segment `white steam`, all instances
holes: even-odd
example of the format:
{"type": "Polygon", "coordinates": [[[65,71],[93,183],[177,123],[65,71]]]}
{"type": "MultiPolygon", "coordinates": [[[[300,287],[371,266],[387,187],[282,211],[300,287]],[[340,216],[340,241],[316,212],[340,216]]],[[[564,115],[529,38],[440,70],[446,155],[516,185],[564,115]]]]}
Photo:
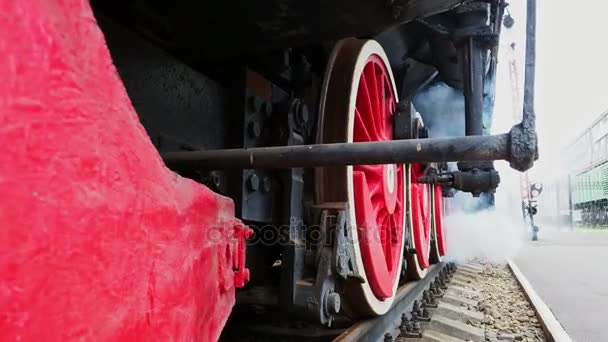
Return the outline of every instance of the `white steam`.
{"type": "Polygon", "coordinates": [[[475,210],[474,203],[480,201],[465,193],[459,193],[451,200],[459,207],[444,218],[445,222],[448,249],[447,254],[458,262],[464,262],[473,258],[484,259],[495,262],[505,262],[515,257],[525,241],[530,240],[530,232],[529,228],[522,219],[521,204],[521,198],[519,192],[519,175],[510,169],[506,163],[497,161],[496,166],[501,176],[501,183],[495,195],[495,206],[481,210],[475,210]]]}
{"type": "Polygon", "coordinates": [[[486,209],[476,213],[458,213],[445,217],[447,230],[448,256],[458,262],[464,262],[468,260],[477,258],[495,262],[505,262],[514,257],[522,246],[526,233],[521,224],[521,220],[517,221],[496,210],[486,209]]]}

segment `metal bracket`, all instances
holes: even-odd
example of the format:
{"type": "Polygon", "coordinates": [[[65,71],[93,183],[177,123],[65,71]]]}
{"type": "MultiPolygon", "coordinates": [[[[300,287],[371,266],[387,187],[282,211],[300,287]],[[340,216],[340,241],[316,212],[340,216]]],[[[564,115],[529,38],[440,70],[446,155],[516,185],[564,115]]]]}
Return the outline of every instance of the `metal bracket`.
{"type": "Polygon", "coordinates": [[[398,103],[396,112],[393,115],[393,136],[395,140],[411,139],[428,138],[428,130],[423,125],[422,120],[415,114],[417,113],[415,108],[411,102],[407,100],[404,100],[398,103]]]}
{"type": "Polygon", "coordinates": [[[295,287],[294,306],[303,312],[305,316],[318,321],[322,324],[330,326],[340,312],[341,306],[341,299],[340,294],[341,282],[352,277],[358,281],[364,281],[354,261],[354,253],[353,238],[348,228],[350,223],[347,203],[339,203],[327,203],[311,207],[312,222],[316,224],[314,229],[318,232],[318,239],[311,241],[310,248],[314,249],[310,251],[311,258],[316,270],[313,281],[305,280],[298,282],[295,287]]]}
{"type": "Polygon", "coordinates": [[[469,192],[476,198],[483,192],[494,192],[500,182],[500,178],[498,172],[494,170],[492,162],[483,161],[479,162],[459,163],[459,169],[462,171],[449,171],[439,172],[433,168],[429,168],[423,177],[418,178],[419,183],[436,184],[445,187],[450,187],[460,191],[469,192]]]}
{"type": "Polygon", "coordinates": [[[364,282],[364,278],[362,277],[354,260],[355,255],[354,253],[353,236],[348,228],[351,224],[347,209],[342,210],[338,210],[334,229],[335,231],[335,238],[333,256],[334,260],[333,264],[338,275],[345,280],[348,278],[356,278],[359,282],[364,282]]]}

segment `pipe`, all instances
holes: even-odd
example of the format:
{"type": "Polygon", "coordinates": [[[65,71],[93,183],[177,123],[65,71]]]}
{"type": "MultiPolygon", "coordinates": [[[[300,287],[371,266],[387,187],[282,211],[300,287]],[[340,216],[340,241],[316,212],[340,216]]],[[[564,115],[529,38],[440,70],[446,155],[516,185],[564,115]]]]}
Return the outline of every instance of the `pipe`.
{"type": "Polygon", "coordinates": [[[169,152],[162,155],[165,162],[172,167],[196,167],[205,169],[248,168],[287,168],[377,164],[388,164],[418,162],[470,161],[495,160],[507,160],[514,169],[524,171],[532,167],[534,160],[538,159],[537,136],[535,129],[534,94],[535,78],[535,41],[536,19],[536,0],[527,0],[527,33],[524,101],[522,122],[512,127],[509,133],[489,136],[474,136],[370,142],[305,145],[198,151],[169,152]]]}
{"type": "Polygon", "coordinates": [[[227,149],[215,150],[170,152],[162,154],[164,160],[170,167],[196,167],[206,169],[215,169],[238,168],[244,169],[277,168],[298,168],[352,165],[387,164],[418,162],[433,162],[471,160],[496,160],[501,159],[508,160],[510,143],[508,133],[499,135],[441,138],[425,139],[399,140],[373,142],[343,143],[308,145],[300,145],[238,149],[227,149]]]}
{"type": "Polygon", "coordinates": [[[527,15],[526,42],[525,65],[524,94],[523,119],[522,121],[529,121],[531,129],[535,130],[535,112],[534,108],[535,86],[535,70],[536,48],[536,0],[528,0],[527,5],[527,15]]]}
{"type": "Polygon", "coordinates": [[[485,72],[484,63],[484,49],[474,36],[467,38],[463,48],[463,68],[465,111],[465,133],[467,136],[476,135],[483,135],[483,98],[484,76],[485,72]]]}
{"type": "Polygon", "coordinates": [[[509,133],[511,142],[511,157],[509,161],[511,167],[519,171],[525,171],[529,169],[533,166],[534,161],[538,159],[538,139],[535,127],[535,111],[534,107],[535,83],[536,21],[536,0],[527,0],[526,33],[525,72],[523,114],[521,123],[514,126],[509,133]]]}

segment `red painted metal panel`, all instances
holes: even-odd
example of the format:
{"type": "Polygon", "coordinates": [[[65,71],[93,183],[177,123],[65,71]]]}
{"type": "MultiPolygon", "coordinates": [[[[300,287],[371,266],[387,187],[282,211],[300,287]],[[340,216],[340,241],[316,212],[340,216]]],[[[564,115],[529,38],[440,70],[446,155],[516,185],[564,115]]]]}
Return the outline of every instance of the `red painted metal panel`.
{"type": "Polygon", "coordinates": [[[87,0],[40,0],[26,1],[0,0],[0,143],[3,148],[0,154],[0,340],[51,340],[213,340],[217,338],[234,303],[234,284],[241,286],[248,280],[248,272],[244,267],[244,239],[250,232],[235,219],[231,201],[190,180],[179,177],[166,168],[139,121],[116,72],[87,0]]]}

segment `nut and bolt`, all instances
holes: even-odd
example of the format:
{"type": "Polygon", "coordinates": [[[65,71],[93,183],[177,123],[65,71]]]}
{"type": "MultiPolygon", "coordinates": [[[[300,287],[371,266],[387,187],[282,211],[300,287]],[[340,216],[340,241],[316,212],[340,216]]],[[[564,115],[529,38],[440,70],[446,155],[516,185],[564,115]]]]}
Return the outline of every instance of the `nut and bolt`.
{"type": "Polygon", "coordinates": [[[423,312],[422,317],[426,319],[429,319],[429,321],[431,316],[430,314],[430,310],[429,310],[425,307],[423,310],[423,312]]]}
{"type": "Polygon", "coordinates": [[[428,308],[437,308],[437,305],[435,300],[433,296],[428,290],[424,290],[423,294],[424,302],[423,307],[428,308]]]}
{"type": "MultiPolygon", "coordinates": [[[[419,317],[423,316],[422,315],[422,310],[420,307],[420,305],[416,299],[414,302],[414,305],[412,305],[412,312],[416,312],[416,316],[419,317]]],[[[422,304],[424,306],[425,301],[423,299],[422,304]]]]}
{"type": "Polygon", "coordinates": [[[217,191],[221,185],[221,178],[220,174],[216,171],[213,171],[209,173],[208,176],[204,177],[205,182],[210,182],[210,185],[214,187],[217,191]]]}
{"type": "Polygon", "coordinates": [[[401,335],[405,336],[408,332],[407,328],[407,324],[406,323],[402,323],[399,327],[399,328],[401,335]]]}
{"type": "Polygon", "coordinates": [[[419,322],[415,321],[413,323],[412,332],[416,334],[421,334],[421,327],[419,322]]]}
{"type": "Polygon", "coordinates": [[[336,315],[340,312],[341,304],[341,299],[339,294],[338,293],[332,292],[327,295],[326,300],[326,304],[327,312],[331,315],[336,315]]]}
{"type": "Polygon", "coordinates": [[[441,278],[440,281],[440,288],[444,290],[448,289],[447,288],[447,286],[445,280],[445,279],[441,278]]]}
{"type": "Polygon", "coordinates": [[[415,312],[416,312],[419,317],[421,313],[420,306],[417,300],[414,300],[412,308],[412,313],[415,312]]]}
{"type": "Polygon", "coordinates": [[[418,312],[413,310],[412,309],[411,316],[411,321],[414,322],[418,320],[418,312]]]}
{"type": "Polygon", "coordinates": [[[402,314],[402,321],[399,327],[400,333],[400,337],[409,338],[417,338],[421,337],[421,336],[420,332],[416,333],[414,331],[414,322],[408,319],[407,318],[406,313],[402,314]]]}

